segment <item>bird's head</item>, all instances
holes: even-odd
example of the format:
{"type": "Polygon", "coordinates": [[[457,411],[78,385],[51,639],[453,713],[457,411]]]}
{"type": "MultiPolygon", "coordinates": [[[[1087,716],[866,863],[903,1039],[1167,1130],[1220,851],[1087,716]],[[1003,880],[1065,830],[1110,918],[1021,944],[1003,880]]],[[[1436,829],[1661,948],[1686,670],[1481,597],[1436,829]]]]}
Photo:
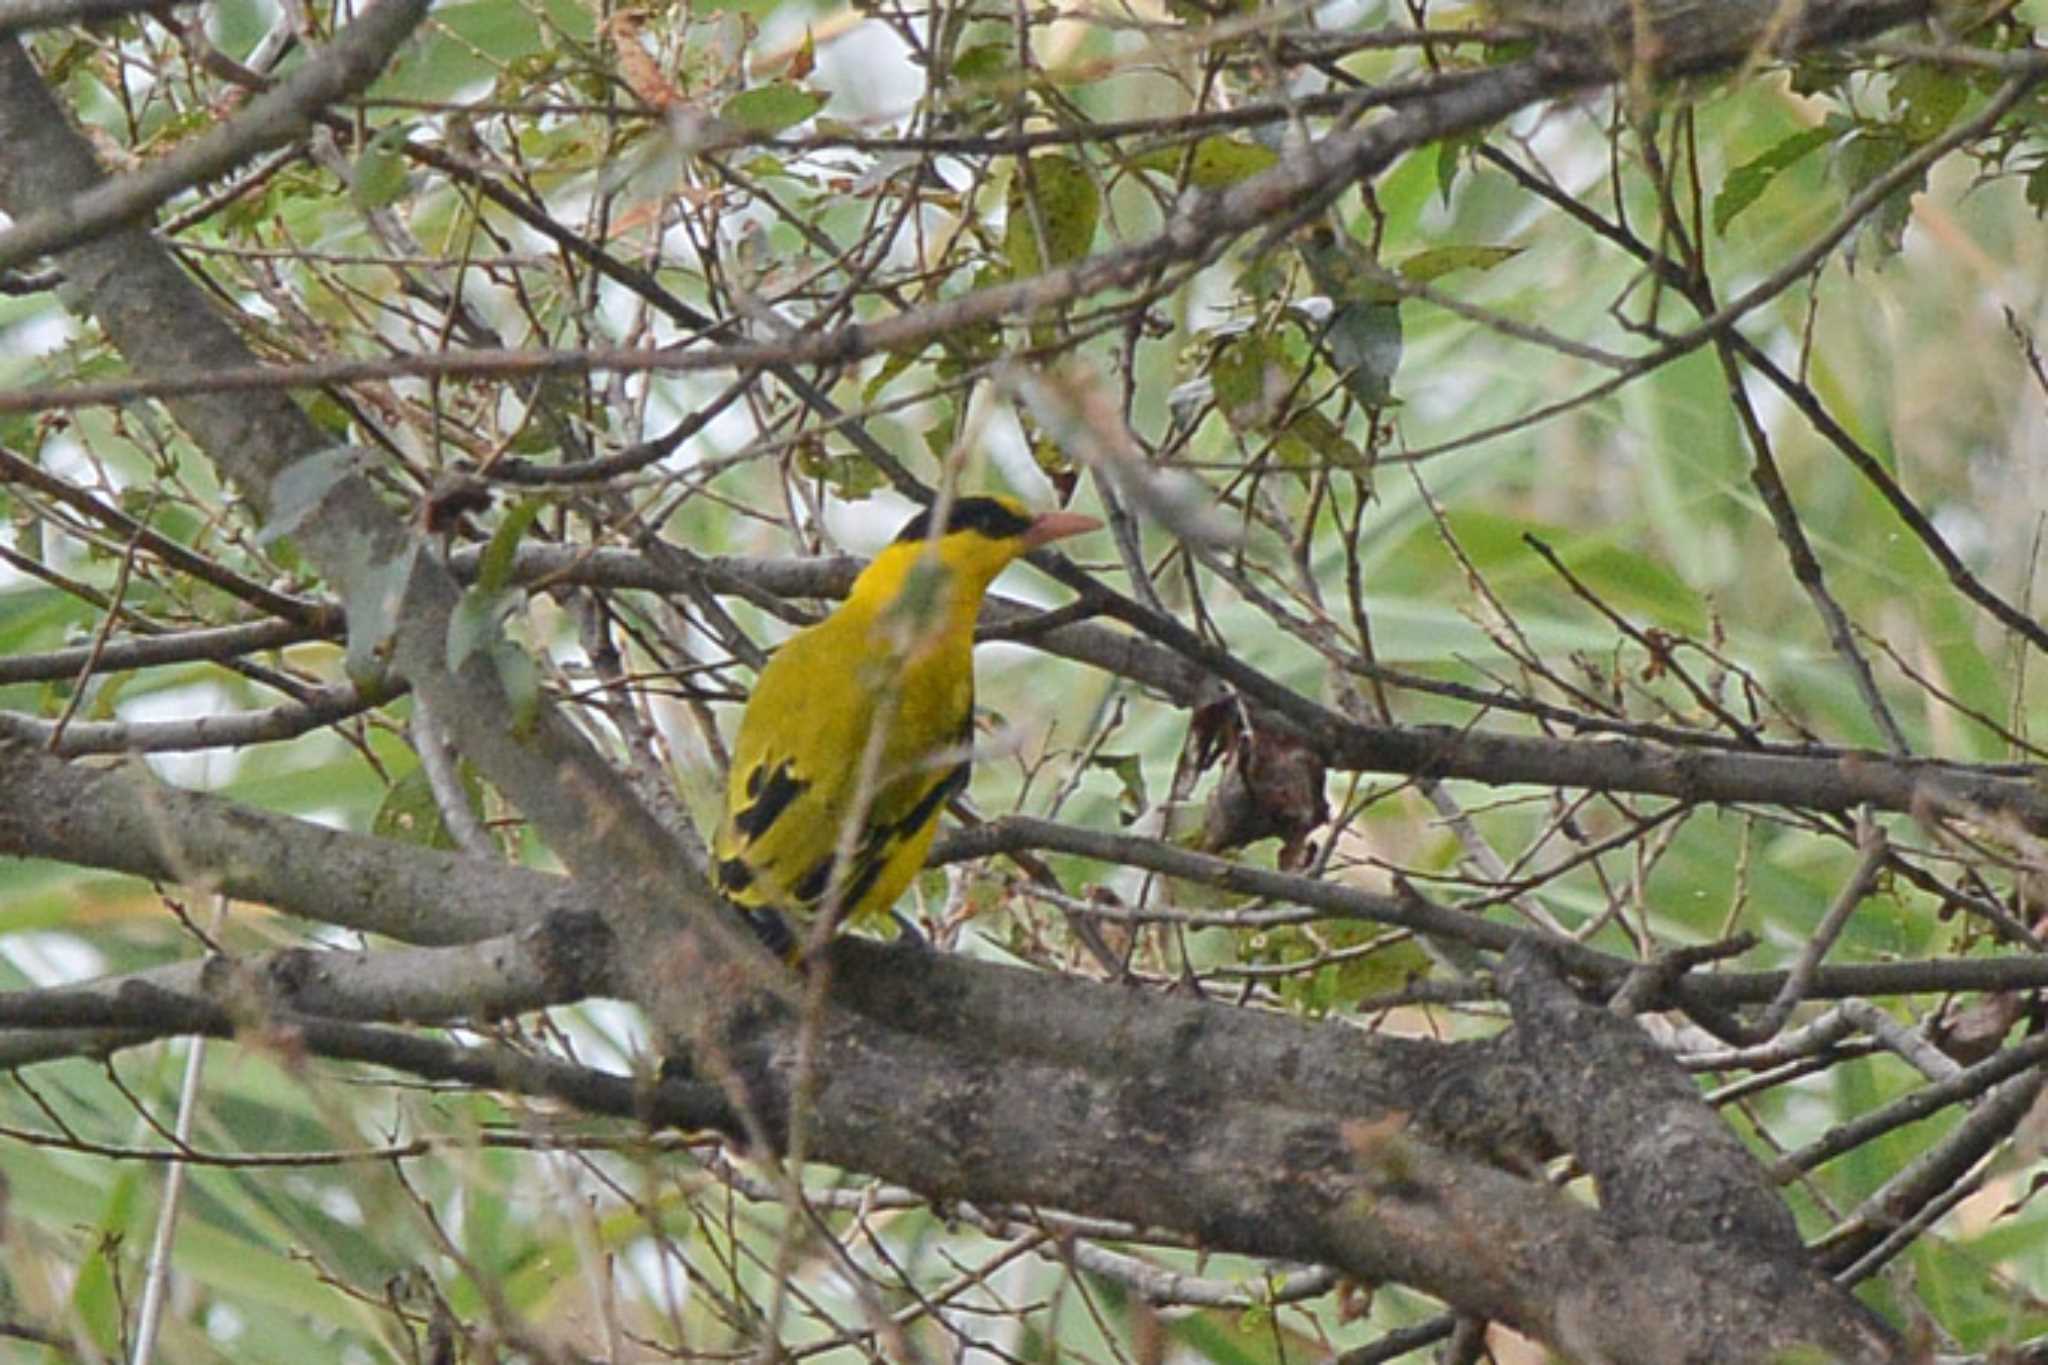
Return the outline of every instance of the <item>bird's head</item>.
{"type": "Polygon", "coordinates": [[[1062,510],[1033,515],[1018,500],[1002,495],[961,496],[952,502],[935,537],[932,508],[912,518],[897,535],[890,549],[919,553],[927,544],[943,566],[972,581],[989,582],[1012,560],[1043,544],[1098,528],[1102,524],[1095,518],[1062,510]]]}
{"type": "Polygon", "coordinates": [[[1102,524],[1093,517],[1062,511],[1033,514],[1015,499],[997,494],[956,497],[935,529],[930,509],[912,518],[855,583],[852,596],[886,604],[891,614],[925,622],[941,614],[933,609],[943,600],[971,621],[989,584],[1011,561],[1046,543],[1098,528],[1102,524]]]}

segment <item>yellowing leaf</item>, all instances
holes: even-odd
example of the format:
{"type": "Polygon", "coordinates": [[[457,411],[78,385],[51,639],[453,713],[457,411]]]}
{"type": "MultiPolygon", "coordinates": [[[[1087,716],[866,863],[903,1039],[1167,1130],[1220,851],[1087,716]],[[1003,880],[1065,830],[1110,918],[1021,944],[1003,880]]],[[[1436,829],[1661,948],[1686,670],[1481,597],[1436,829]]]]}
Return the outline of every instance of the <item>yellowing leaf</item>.
{"type": "Polygon", "coordinates": [[[1362,470],[1366,463],[1363,452],[1345,436],[1333,420],[1317,409],[1305,408],[1293,414],[1275,449],[1287,463],[1301,469],[1323,466],[1362,470]]]}
{"type": "Polygon", "coordinates": [[[1262,426],[1289,386],[1291,375],[1280,361],[1278,350],[1261,334],[1247,333],[1230,340],[1215,353],[1208,370],[1217,405],[1233,429],[1242,430],[1262,426]]]}
{"type": "Polygon", "coordinates": [[[1404,278],[1420,282],[1428,282],[1458,270],[1468,269],[1489,270],[1520,254],[1522,247],[1472,245],[1451,245],[1427,249],[1409,256],[1399,264],[1398,271],[1404,278]]]}
{"type": "Polygon", "coordinates": [[[791,57],[788,66],[788,76],[794,80],[801,80],[806,78],[815,70],[816,62],[815,36],[810,25],[806,23],[804,40],[791,57]]]}
{"type": "Polygon", "coordinates": [[[1013,280],[1025,278],[1084,257],[1094,240],[1101,207],[1099,189],[1083,163],[1066,155],[1043,155],[1030,159],[1028,171],[1020,165],[1010,187],[1004,249],[1013,280]],[[1038,226],[1042,221],[1046,240],[1041,248],[1038,226]]]}
{"type": "Polygon", "coordinates": [[[1188,184],[1204,189],[1225,188],[1269,169],[1279,161],[1278,154],[1262,144],[1242,139],[1213,135],[1199,139],[1192,147],[1174,146],[1156,148],[1137,157],[1133,163],[1138,169],[1176,176],[1186,164],[1188,184]]]}

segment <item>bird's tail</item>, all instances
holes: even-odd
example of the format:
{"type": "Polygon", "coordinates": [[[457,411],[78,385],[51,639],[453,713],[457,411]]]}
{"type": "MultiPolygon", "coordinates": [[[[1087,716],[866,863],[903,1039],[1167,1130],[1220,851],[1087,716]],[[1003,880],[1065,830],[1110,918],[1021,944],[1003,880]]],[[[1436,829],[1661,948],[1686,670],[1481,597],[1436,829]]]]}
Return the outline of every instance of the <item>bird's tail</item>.
{"type": "Polygon", "coordinates": [[[744,914],[758,941],[779,959],[786,963],[794,963],[800,955],[801,944],[789,921],[777,910],[769,906],[743,907],[744,914]]]}

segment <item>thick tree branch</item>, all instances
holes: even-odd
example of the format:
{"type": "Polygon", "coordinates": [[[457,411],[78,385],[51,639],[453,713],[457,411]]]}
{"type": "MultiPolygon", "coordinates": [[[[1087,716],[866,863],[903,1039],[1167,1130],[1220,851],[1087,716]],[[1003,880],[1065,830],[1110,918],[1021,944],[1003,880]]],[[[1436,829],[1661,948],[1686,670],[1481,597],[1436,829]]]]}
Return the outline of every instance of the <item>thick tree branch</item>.
{"type": "Polygon", "coordinates": [[[1539,1079],[1537,1108],[1543,1124],[1598,1182],[1602,1207],[1625,1226],[1663,1230],[1682,1242],[1735,1241],[1766,1257],[1794,1257],[1802,1250],[1796,1226],[1764,1172],[1718,1115],[1704,1102],[1693,1080],[1632,1021],[1588,1005],[1574,996],[1543,949],[1519,944],[1508,953],[1496,978],[1514,1013],[1519,1051],[1539,1079]]]}
{"type": "MultiPolygon", "coordinates": [[[[1758,1273],[1652,1231],[1629,1233],[1543,1184],[1440,1152],[1407,1134],[1408,1116],[1357,1099],[1358,1117],[1345,1122],[1232,1092],[1228,1079],[1185,1066],[1142,1077],[1107,1075],[1052,1061],[967,1059],[936,1042],[863,1022],[829,1026],[818,1040],[816,1112],[833,1117],[814,1132],[814,1156],[892,1179],[933,1198],[1088,1209],[1101,1215],[1195,1232],[1205,1244],[1264,1256],[1329,1263],[1360,1279],[1411,1283],[1470,1312],[1512,1324],[1590,1360],[1763,1360],[1800,1342],[1822,1346],[1849,1363],[1894,1360],[1885,1336],[1866,1321],[1845,1324],[1814,1308],[1815,1286],[1805,1277],[1758,1273]],[[1646,1284],[1695,1307],[1683,1320],[1658,1318],[1646,1284]]],[[[588,1110],[736,1131],[733,1118],[710,1088],[671,1081],[655,1088],[494,1048],[455,1050],[429,1040],[281,1013],[262,1018],[263,1034],[283,1046],[519,1092],[555,1095],[588,1110]]],[[[250,1022],[218,1006],[141,987],[113,996],[48,996],[0,1010],[60,1028],[124,1029],[164,1026],[219,1035],[250,1022]]],[[[772,1136],[783,1132],[795,1059],[785,1020],[755,1016],[726,1041],[722,1061],[742,1078],[750,1106],[772,1136]]]]}
{"type": "MultiPolygon", "coordinates": [[[[1525,1091],[1489,1092],[1484,1076],[1513,1077],[1496,1047],[1441,1048],[1191,1001],[1160,1000],[1119,989],[848,940],[834,946],[835,998],[852,1012],[832,1027],[822,1067],[831,1084],[817,1098],[814,1154],[906,1181],[932,1194],[1053,1203],[1124,1217],[1129,1211],[1093,1184],[1075,1184],[1073,1162],[1118,1185],[1132,1178],[1119,1162],[1165,1143],[1203,1171],[1182,1204],[1146,1202],[1147,1217],[1256,1254],[1325,1258],[1353,1273],[1394,1274],[1443,1293],[1469,1311],[1490,1313],[1565,1342],[1591,1329],[1571,1315],[1572,1304],[1597,1301],[1654,1268],[1656,1282],[1725,1311],[1731,1297],[1809,1292],[1813,1281],[1741,1275],[1711,1288],[1698,1252],[1669,1244],[1667,1230],[1624,1218],[1559,1233],[1553,1209],[1507,1178],[1439,1164],[1432,1144],[1488,1149],[1478,1138],[1535,1102],[1525,1091]],[[1090,1143],[1055,1125],[1045,1137],[1059,1146],[1026,1154],[1021,1137],[984,1141],[985,1105],[967,1099],[996,1083],[1004,1094],[1096,1095],[1078,1121],[1090,1143]],[[1570,1241],[1583,1298],[1547,1296],[1566,1317],[1553,1319],[1515,1268],[1538,1223],[1570,1241]],[[1276,1131],[1297,1167],[1311,1132],[1325,1134],[1302,1179],[1336,1197],[1338,1206],[1306,1209],[1256,1184],[1218,1205],[1220,1187],[1241,1185],[1245,1170],[1274,1170],[1276,1131]],[[900,1131],[888,1143],[872,1124],[908,1112],[967,1127],[951,1132],[944,1161],[912,1134],[915,1159],[906,1167],[900,1131]],[[1455,1240],[1483,1236],[1500,1258],[1458,1259],[1423,1231],[1455,1240]],[[1030,1156],[1069,1176],[1019,1176],[1016,1163],[1030,1156]],[[1371,1195],[1373,1220],[1355,1223],[1352,1190],[1371,1195]],[[1304,1096],[1326,1098],[1333,1113],[1300,1109],[1304,1096]],[[1398,1232],[1404,1248],[1391,1265],[1383,1243],[1398,1232]],[[1401,1173],[1392,1191],[1379,1184],[1382,1164],[1401,1173]],[[1452,1187],[1447,1195],[1419,1174],[1434,1171],[1452,1187]],[[1256,1145],[1243,1132],[1257,1123],[1265,1134],[1256,1145]],[[1177,1128],[1200,1114],[1199,1135],[1177,1128]],[[1294,1230],[1276,1239],[1271,1218],[1294,1230]],[[1397,1113],[1402,1127],[1379,1131],[1397,1113]]],[[[753,1104],[774,1129],[788,1082],[790,1019],[755,1015],[720,1053],[745,1078],[753,1104]]],[[[17,1004],[45,1023],[134,1030],[138,1017],[100,1008],[144,997],[156,1030],[183,1023],[183,1014],[160,1011],[161,992],[138,983],[108,991],[72,992],[17,1004]]],[[[1746,1301],[1744,1320],[1790,1324],[1810,1319],[1746,1301]]],[[[323,1047],[289,1010],[279,1026],[323,1047]]],[[[1002,1127],[1038,1131],[1037,1115],[1018,1115],[1002,1127]]],[[[395,1055],[386,1038],[365,1055],[388,1063],[395,1055]]],[[[322,987],[324,970],[308,972],[300,956],[296,975],[322,987]]],[[[540,1072],[551,1094],[566,1084],[555,1071],[540,1072]]],[[[272,1009],[274,991],[255,992],[272,1009]]]]}
{"type": "Polygon", "coordinates": [[[0,738],[0,855],[51,859],[122,872],[272,905],[314,921],[423,945],[467,943],[517,932],[542,915],[570,913],[587,908],[566,879],[341,831],[167,786],[137,762],[102,768],[64,762],[18,740],[0,738]]]}

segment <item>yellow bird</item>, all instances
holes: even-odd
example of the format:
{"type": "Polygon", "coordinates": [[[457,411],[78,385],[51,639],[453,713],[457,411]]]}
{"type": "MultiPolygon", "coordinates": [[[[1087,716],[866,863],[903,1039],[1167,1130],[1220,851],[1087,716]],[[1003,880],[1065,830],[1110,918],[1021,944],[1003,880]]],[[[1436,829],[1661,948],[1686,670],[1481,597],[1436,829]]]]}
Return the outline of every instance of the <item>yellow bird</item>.
{"type": "Polygon", "coordinates": [[[925,862],[943,806],[967,784],[972,733],[974,625],[987,588],[1004,567],[1036,546],[1098,528],[1096,519],[1064,511],[1034,516],[1008,497],[974,496],[956,499],[936,537],[929,512],[916,516],[854,581],[842,606],[785,642],[762,669],[739,726],[722,822],[713,846],[715,878],[722,894],[753,913],[765,941],[789,957],[798,949],[780,913],[807,920],[828,905],[837,924],[886,914],[925,862]]]}

